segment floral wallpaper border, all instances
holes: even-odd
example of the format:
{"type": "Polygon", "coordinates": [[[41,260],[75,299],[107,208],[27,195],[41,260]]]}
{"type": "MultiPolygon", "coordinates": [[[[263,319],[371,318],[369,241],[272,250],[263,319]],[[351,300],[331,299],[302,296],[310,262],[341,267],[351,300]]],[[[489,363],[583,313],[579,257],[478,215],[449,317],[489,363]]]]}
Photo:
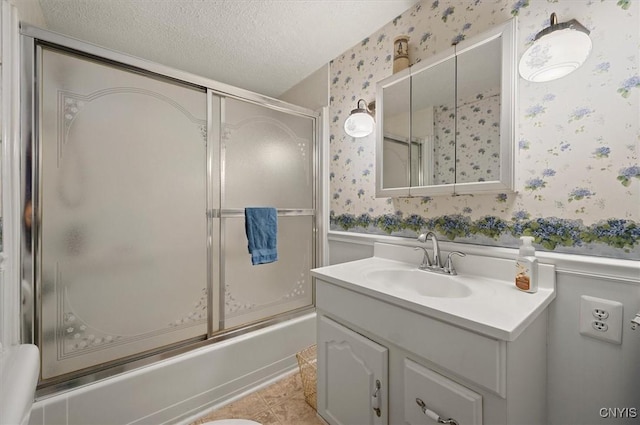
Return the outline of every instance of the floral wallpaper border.
{"type": "Polygon", "coordinates": [[[331,230],[356,231],[405,237],[416,237],[420,233],[431,231],[451,241],[499,246],[516,247],[520,236],[533,236],[535,244],[543,250],[560,252],[585,254],[584,247],[588,244],[599,244],[588,249],[602,255],[614,252],[618,258],[634,259],[640,254],[640,227],[634,221],[625,219],[608,219],[587,226],[580,220],[566,219],[553,217],[531,218],[526,215],[516,216],[511,220],[505,220],[496,216],[484,216],[476,220],[461,214],[446,215],[429,218],[414,214],[404,217],[400,210],[395,213],[375,216],[364,213],[358,216],[350,214],[330,215],[331,230]],[[484,237],[481,241],[477,237],[484,237]]]}

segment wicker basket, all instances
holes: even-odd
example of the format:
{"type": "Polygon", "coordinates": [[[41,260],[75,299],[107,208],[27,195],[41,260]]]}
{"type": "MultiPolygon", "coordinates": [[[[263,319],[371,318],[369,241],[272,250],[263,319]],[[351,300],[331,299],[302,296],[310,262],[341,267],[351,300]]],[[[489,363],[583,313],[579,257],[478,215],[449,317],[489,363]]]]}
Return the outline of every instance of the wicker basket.
{"type": "Polygon", "coordinates": [[[296,355],[300,371],[304,394],[306,402],[315,410],[317,410],[317,345],[313,345],[295,354],[296,355]]]}

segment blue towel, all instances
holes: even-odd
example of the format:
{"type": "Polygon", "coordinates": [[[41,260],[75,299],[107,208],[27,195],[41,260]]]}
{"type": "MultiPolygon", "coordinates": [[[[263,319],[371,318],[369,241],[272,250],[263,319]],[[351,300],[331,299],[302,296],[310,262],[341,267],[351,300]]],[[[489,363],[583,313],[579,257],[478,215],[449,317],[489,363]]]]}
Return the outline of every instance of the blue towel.
{"type": "Polygon", "coordinates": [[[251,255],[252,265],[268,263],[274,262],[278,260],[277,247],[277,211],[275,208],[261,207],[254,207],[250,208],[245,208],[245,226],[248,242],[248,250],[251,255]]]}

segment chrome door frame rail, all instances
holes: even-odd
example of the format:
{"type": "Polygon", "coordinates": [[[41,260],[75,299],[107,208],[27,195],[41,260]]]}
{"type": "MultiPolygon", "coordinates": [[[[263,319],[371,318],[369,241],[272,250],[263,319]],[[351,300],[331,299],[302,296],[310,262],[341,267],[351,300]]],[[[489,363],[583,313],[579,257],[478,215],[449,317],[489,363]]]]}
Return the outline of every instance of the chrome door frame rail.
{"type": "Polygon", "coordinates": [[[105,48],[57,33],[21,23],[21,35],[38,41],[73,50],[78,53],[82,53],[132,68],[144,71],[181,82],[211,89],[214,93],[229,97],[251,102],[274,109],[309,117],[319,118],[320,114],[308,109],[244,89],[232,86],[204,77],[156,63],[140,58],[105,48]]]}
{"type": "MultiPolygon", "coordinates": [[[[313,151],[313,174],[314,180],[313,209],[278,209],[278,216],[312,216],[314,237],[312,261],[314,267],[322,264],[324,244],[319,231],[323,229],[323,210],[318,210],[318,205],[323,205],[319,198],[323,191],[319,181],[323,165],[321,141],[327,135],[320,133],[327,123],[322,111],[315,111],[243,89],[146,60],[22,23],[20,32],[21,56],[21,131],[22,165],[21,186],[25,189],[28,182],[25,172],[26,168],[27,148],[31,149],[31,162],[37,166],[39,157],[38,132],[40,115],[37,97],[39,86],[36,70],[41,68],[38,62],[38,46],[47,46],[115,65],[123,69],[154,77],[171,80],[175,83],[198,87],[207,91],[207,177],[210,182],[213,176],[220,176],[224,188],[224,163],[218,162],[220,129],[213,125],[217,118],[224,119],[224,98],[233,98],[290,114],[313,119],[314,140],[313,151]]],[[[311,305],[286,312],[261,321],[222,331],[215,325],[224,323],[222,316],[217,324],[211,307],[209,310],[209,328],[205,339],[185,341],[170,346],[120,359],[85,370],[71,373],[40,383],[37,394],[41,397],[74,388],[168,358],[211,343],[255,330],[314,311],[315,293],[311,305]]],[[[38,261],[34,261],[34,266],[23,267],[23,282],[31,292],[31,312],[27,306],[21,318],[22,343],[39,343],[40,336],[37,324],[40,319],[40,287],[38,261]]],[[[215,188],[207,187],[207,226],[210,238],[207,244],[209,261],[219,258],[222,246],[212,239],[225,237],[213,219],[244,216],[244,209],[220,209],[220,199],[223,194],[215,188]]],[[[31,183],[34,217],[29,241],[23,227],[22,234],[21,263],[26,264],[34,258],[41,258],[41,245],[39,187],[40,171],[36,168],[31,171],[31,183]]],[[[215,271],[211,266],[207,278],[209,288],[208,305],[224,308],[223,297],[212,292],[222,270],[215,271]]],[[[21,199],[20,211],[24,211],[25,199],[21,199]]]]}

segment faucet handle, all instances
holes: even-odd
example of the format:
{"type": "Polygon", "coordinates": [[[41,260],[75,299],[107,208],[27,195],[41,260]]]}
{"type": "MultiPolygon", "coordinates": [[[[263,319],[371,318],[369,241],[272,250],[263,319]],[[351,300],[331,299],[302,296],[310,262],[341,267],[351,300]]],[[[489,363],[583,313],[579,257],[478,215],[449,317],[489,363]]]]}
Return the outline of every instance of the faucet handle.
{"type": "Polygon", "coordinates": [[[424,254],[422,262],[419,268],[422,269],[429,267],[432,265],[427,248],[425,247],[417,246],[419,247],[414,247],[414,250],[423,250],[424,254]]]}
{"type": "Polygon", "coordinates": [[[447,259],[445,268],[450,275],[457,275],[457,273],[454,267],[452,257],[455,255],[462,257],[466,257],[466,254],[456,251],[454,251],[449,253],[447,259]]]}

